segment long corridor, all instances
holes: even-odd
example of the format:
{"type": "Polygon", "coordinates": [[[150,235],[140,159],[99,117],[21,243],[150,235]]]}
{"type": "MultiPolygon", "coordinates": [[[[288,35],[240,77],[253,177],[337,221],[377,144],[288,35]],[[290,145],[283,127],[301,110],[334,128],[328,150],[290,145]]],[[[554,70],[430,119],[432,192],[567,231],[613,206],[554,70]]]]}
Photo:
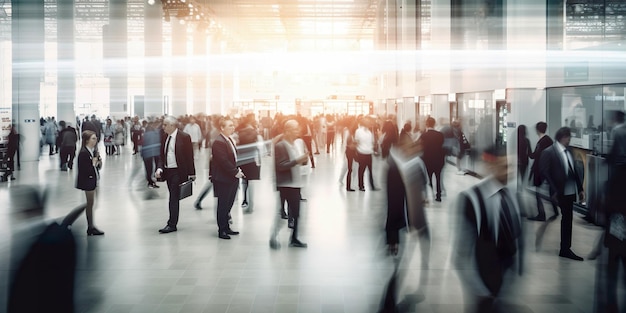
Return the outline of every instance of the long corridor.
{"type": "MultiPolygon", "coordinates": [[[[207,179],[208,150],[203,149],[196,159],[197,180],[194,184],[194,195],[182,201],[178,232],[159,234],[167,219],[167,188],[163,182],[158,190],[146,188],[142,159],[127,147],[122,155],[105,157],[98,190],[95,214],[96,225],[107,234],[99,237],[86,237],[86,220],[82,215],[72,227],[78,244],[78,261],[76,293],[76,311],[81,313],[168,312],[246,313],[251,312],[354,313],[377,312],[384,289],[394,267],[393,257],[386,254],[384,227],[386,215],[385,168],[380,158],[375,158],[373,166],[380,191],[346,192],[339,179],[344,160],[342,150],[319,154],[303,194],[301,239],[309,244],[307,249],[290,248],[287,244],[290,231],[285,225],[280,232],[281,250],[271,250],[268,243],[277,203],[273,180],[273,161],[267,155],[262,161],[262,180],[255,182],[254,209],[253,214],[243,214],[240,194],[232,210],[233,228],[242,233],[231,240],[218,239],[212,192],[202,204],[203,210],[194,210],[193,201],[207,179]]],[[[525,222],[527,243],[525,273],[519,280],[519,290],[507,300],[521,312],[591,312],[593,308],[597,261],[576,262],[558,257],[560,225],[557,221],[548,228],[542,248],[536,251],[534,243],[536,230],[542,223],[525,222]]],[[[445,165],[443,177],[446,194],[440,203],[430,200],[426,207],[432,242],[430,263],[427,270],[417,255],[413,257],[405,284],[400,293],[405,294],[418,288],[420,274],[429,270],[428,284],[420,287],[425,299],[411,309],[416,312],[463,312],[463,291],[451,262],[454,202],[458,193],[479,181],[470,175],[457,175],[455,166],[445,165]]],[[[74,188],[75,171],[62,172],[57,169],[58,155],[49,156],[45,154],[38,163],[23,163],[15,181],[0,183],[0,203],[6,203],[13,187],[22,184],[40,185],[49,191],[46,219],[59,218],[84,201],[84,193],[74,188]]],[[[599,228],[582,226],[575,215],[572,250],[586,257],[601,232],[599,228]]],[[[9,255],[12,227],[8,218],[1,218],[2,259],[9,255]]],[[[6,308],[8,287],[5,278],[0,283],[0,307],[6,308]]],[[[3,279],[7,276],[8,262],[3,261],[1,270],[3,279]]],[[[10,208],[0,208],[2,216],[7,216],[10,208]]]]}

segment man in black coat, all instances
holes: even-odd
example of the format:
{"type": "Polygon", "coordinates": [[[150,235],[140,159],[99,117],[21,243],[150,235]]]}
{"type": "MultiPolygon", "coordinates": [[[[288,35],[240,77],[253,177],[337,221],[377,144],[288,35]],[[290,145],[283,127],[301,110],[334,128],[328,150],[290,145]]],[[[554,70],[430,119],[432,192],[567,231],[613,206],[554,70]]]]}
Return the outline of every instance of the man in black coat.
{"type": "Polygon", "coordinates": [[[193,150],[190,136],[182,131],[178,130],[178,121],[173,116],[166,116],[163,122],[163,129],[166,134],[161,140],[161,156],[158,162],[157,168],[155,175],[157,179],[164,178],[167,182],[169,193],[169,219],[166,226],[158,231],[161,233],[168,233],[177,231],[177,226],[179,215],[180,184],[186,181],[195,179],[195,169],[193,157],[193,150]]]}
{"type": "Polygon", "coordinates": [[[215,139],[212,145],[212,156],[210,163],[209,175],[213,183],[214,194],[218,201],[217,206],[217,215],[218,237],[226,240],[231,239],[230,235],[238,235],[239,232],[232,230],[229,225],[229,218],[231,209],[234,203],[239,184],[239,179],[245,176],[242,170],[236,166],[237,162],[236,146],[234,142],[230,137],[234,132],[235,126],[231,119],[226,117],[220,120],[219,124],[221,132],[215,139]]]}
{"type": "Polygon", "coordinates": [[[556,142],[550,147],[543,151],[540,161],[540,171],[543,176],[548,182],[550,186],[552,201],[557,202],[562,211],[561,230],[561,244],[559,256],[579,261],[584,259],[571,251],[572,232],[573,204],[578,193],[579,201],[584,201],[585,195],[583,189],[581,177],[574,165],[574,159],[569,147],[571,136],[571,130],[567,127],[563,127],[557,130],[555,137],[556,142]]]}
{"type": "Polygon", "coordinates": [[[445,160],[445,152],[443,147],[444,137],[442,133],[434,129],[435,125],[435,118],[429,117],[426,121],[427,130],[420,136],[419,140],[423,148],[423,154],[422,158],[425,164],[428,173],[427,173],[429,180],[429,184],[432,188],[432,176],[434,173],[436,180],[436,188],[435,201],[440,202],[441,200],[441,174],[445,160]]]}
{"type": "MultiPolygon", "coordinates": [[[[547,128],[547,124],[544,122],[538,122],[535,127],[539,138],[534,151],[529,156],[530,158],[535,160],[531,168],[531,177],[533,180],[533,184],[536,188],[536,193],[535,191],[538,213],[538,215],[533,217],[529,217],[528,220],[539,221],[545,221],[546,217],[542,198],[540,195],[540,190],[544,180],[542,177],[539,166],[542,153],[544,150],[553,145],[552,139],[546,134],[547,128]]],[[[551,201],[553,207],[554,215],[550,218],[555,218],[559,215],[556,203],[551,201]]]]}

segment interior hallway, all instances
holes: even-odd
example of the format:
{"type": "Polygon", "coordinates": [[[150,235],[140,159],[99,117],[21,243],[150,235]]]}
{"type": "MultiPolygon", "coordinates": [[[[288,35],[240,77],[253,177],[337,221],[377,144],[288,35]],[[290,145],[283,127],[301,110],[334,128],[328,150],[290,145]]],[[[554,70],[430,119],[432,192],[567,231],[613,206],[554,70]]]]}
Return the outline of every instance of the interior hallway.
{"type": "MultiPolygon", "coordinates": [[[[286,312],[328,313],[347,312],[376,312],[385,285],[393,269],[392,258],[386,254],[384,230],[386,204],[381,161],[376,157],[373,165],[380,191],[358,192],[355,167],[353,185],[357,192],[347,192],[337,179],[344,159],[341,151],[316,156],[316,167],[310,175],[308,187],[303,192],[301,239],[309,244],[308,249],[288,248],[289,231],[285,225],[280,232],[281,250],[270,250],[268,243],[271,225],[276,209],[276,196],[274,192],[272,158],[264,157],[262,165],[262,180],[256,182],[255,209],[252,214],[242,214],[240,195],[233,208],[234,229],[242,233],[231,240],[218,240],[212,192],[203,203],[204,211],[195,211],[193,201],[207,179],[207,150],[203,149],[196,161],[197,178],[193,196],[182,201],[178,232],[160,235],[157,230],[165,225],[167,218],[167,188],[163,182],[160,189],[147,189],[142,161],[127,146],[121,156],[105,156],[99,185],[95,216],[96,225],[107,234],[100,237],[86,237],[86,219],[81,215],[73,228],[78,246],[78,270],[76,294],[77,312],[212,312],[286,312]]],[[[577,262],[558,257],[561,224],[555,222],[548,231],[541,251],[534,252],[534,233],[540,223],[526,222],[528,242],[526,272],[520,280],[520,289],[512,302],[525,312],[592,312],[596,261],[577,262]]],[[[456,194],[478,181],[475,177],[457,175],[455,166],[447,165],[444,170],[444,182],[447,195],[440,204],[431,200],[427,207],[432,243],[429,280],[424,300],[414,308],[420,312],[462,312],[463,297],[457,276],[450,262],[453,205],[456,194]]],[[[48,218],[59,218],[84,201],[84,193],[74,188],[76,171],[62,172],[57,169],[58,155],[50,156],[46,152],[38,163],[23,164],[14,182],[0,184],[0,202],[5,203],[13,185],[38,184],[47,187],[50,192],[46,214],[48,218]]],[[[572,250],[586,257],[601,230],[579,225],[575,216],[572,250]]],[[[420,257],[415,255],[403,293],[417,288],[421,270],[420,257]]],[[[9,251],[11,226],[6,218],[1,218],[2,255],[9,251]]],[[[6,307],[6,280],[1,280],[0,307],[6,307]]],[[[7,262],[0,262],[5,273],[7,262]]],[[[2,208],[2,216],[8,208],[2,208]]]]}

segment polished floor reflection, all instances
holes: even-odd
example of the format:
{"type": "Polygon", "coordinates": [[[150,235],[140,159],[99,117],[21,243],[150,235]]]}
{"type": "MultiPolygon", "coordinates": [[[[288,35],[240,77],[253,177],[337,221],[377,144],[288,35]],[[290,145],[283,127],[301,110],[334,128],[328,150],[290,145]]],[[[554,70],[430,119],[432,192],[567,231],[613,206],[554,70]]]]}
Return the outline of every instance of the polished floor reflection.
{"type": "MultiPolygon", "coordinates": [[[[283,244],[281,250],[270,250],[268,240],[277,202],[273,187],[272,159],[267,157],[263,160],[261,181],[255,182],[254,209],[253,214],[243,214],[240,195],[233,209],[234,229],[242,233],[231,240],[219,240],[217,236],[213,197],[205,199],[202,212],[192,208],[195,195],[182,201],[178,232],[159,234],[167,219],[167,189],[162,182],[160,189],[147,189],[141,159],[128,149],[118,156],[108,156],[104,161],[95,214],[96,225],[107,233],[100,237],[86,237],[86,220],[81,216],[74,227],[79,252],[76,297],[77,312],[286,312],[334,313],[339,312],[376,312],[386,283],[393,270],[393,258],[387,255],[383,230],[386,214],[385,191],[346,192],[338,180],[344,156],[340,151],[316,155],[316,163],[303,194],[307,201],[302,206],[301,239],[309,244],[308,249],[288,248],[289,230],[284,226],[279,237],[283,244]]],[[[561,228],[557,222],[547,230],[542,248],[535,252],[534,235],[540,223],[526,222],[528,244],[526,270],[519,282],[519,290],[508,300],[523,312],[592,312],[597,261],[576,262],[557,257],[561,228]]],[[[477,182],[475,177],[456,175],[456,168],[448,165],[444,170],[445,196],[440,204],[431,200],[426,208],[432,235],[432,245],[428,284],[422,288],[425,298],[412,309],[417,312],[462,312],[463,296],[457,275],[450,262],[454,197],[462,190],[477,182]]],[[[62,172],[57,169],[58,157],[45,154],[38,163],[24,163],[14,182],[0,184],[0,202],[5,203],[13,185],[38,184],[50,190],[46,218],[58,218],[84,201],[84,194],[74,188],[75,172],[62,172]]],[[[590,251],[601,230],[580,225],[575,217],[572,249],[585,257],[590,251]]],[[[413,256],[405,286],[400,293],[416,290],[422,270],[419,258],[413,256]]],[[[202,150],[196,161],[198,177],[193,189],[196,195],[207,178],[207,150],[202,150]]],[[[2,254],[6,256],[10,248],[11,225],[4,217],[0,229],[2,254]]],[[[374,160],[375,180],[384,188],[384,165],[378,158],[374,160]]],[[[5,308],[7,284],[3,279],[0,305],[5,308]]],[[[8,266],[2,266],[3,277],[8,266]]]]}

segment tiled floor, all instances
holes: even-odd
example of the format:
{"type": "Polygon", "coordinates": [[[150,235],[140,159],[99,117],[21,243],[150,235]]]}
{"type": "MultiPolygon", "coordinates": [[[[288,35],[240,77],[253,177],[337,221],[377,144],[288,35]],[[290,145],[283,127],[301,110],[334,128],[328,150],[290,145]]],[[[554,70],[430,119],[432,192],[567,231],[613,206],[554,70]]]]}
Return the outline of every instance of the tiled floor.
{"type": "MultiPolygon", "coordinates": [[[[141,160],[126,150],[122,155],[106,157],[101,178],[95,218],[97,226],[107,233],[101,237],[86,237],[86,221],[81,215],[74,228],[79,250],[76,296],[77,312],[287,312],[327,313],[344,312],[376,312],[386,283],[393,269],[393,259],[386,255],[384,241],[385,191],[346,192],[337,181],[343,161],[341,152],[316,155],[317,168],[312,171],[304,196],[301,238],[309,244],[308,249],[288,248],[287,243],[289,232],[285,226],[279,236],[284,248],[272,251],[267,244],[276,205],[271,158],[264,158],[261,181],[256,182],[255,212],[243,215],[239,198],[233,209],[234,228],[242,233],[229,241],[217,239],[213,198],[209,197],[203,202],[204,211],[193,210],[194,196],[182,201],[178,232],[163,235],[157,232],[167,221],[167,188],[152,190],[146,188],[141,160]]],[[[510,302],[525,312],[591,312],[593,307],[596,261],[575,262],[557,257],[560,225],[556,222],[547,230],[542,250],[535,252],[534,235],[539,224],[527,222],[526,235],[528,244],[526,269],[510,302]]],[[[456,194],[478,181],[474,177],[456,175],[456,168],[448,165],[444,170],[444,181],[447,195],[441,203],[432,202],[427,206],[432,242],[428,284],[422,288],[425,298],[412,309],[419,312],[461,312],[463,307],[463,297],[457,274],[451,264],[452,210],[456,194]]],[[[55,168],[59,156],[43,155],[39,163],[24,163],[16,181],[0,184],[0,202],[5,203],[13,185],[38,184],[46,187],[50,193],[46,214],[48,218],[60,217],[84,200],[83,194],[74,188],[74,172],[61,172],[55,168]]],[[[584,227],[575,222],[573,250],[586,257],[600,231],[596,228],[584,227]]],[[[416,289],[422,269],[418,255],[411,262],[403,294],[416,289]]],[[[203,150],[197,159],[198,180],[194,186],[196,195],[207,178],[207,150],[203,150]]],[[[4,217],[1,229],[3,261],[9,251],[11,226],[4,217]]],[[[382,188],[384,165],[375,158],[376,181],[382,188]]],[[[1,283],[0,305],[5,308],[7,287],[5,278],[1,283]]],[[[6,278],[6,264],[1,269],[6,278]]],[[[1,212],[6,217],[7,207],[1,212]]]]}

